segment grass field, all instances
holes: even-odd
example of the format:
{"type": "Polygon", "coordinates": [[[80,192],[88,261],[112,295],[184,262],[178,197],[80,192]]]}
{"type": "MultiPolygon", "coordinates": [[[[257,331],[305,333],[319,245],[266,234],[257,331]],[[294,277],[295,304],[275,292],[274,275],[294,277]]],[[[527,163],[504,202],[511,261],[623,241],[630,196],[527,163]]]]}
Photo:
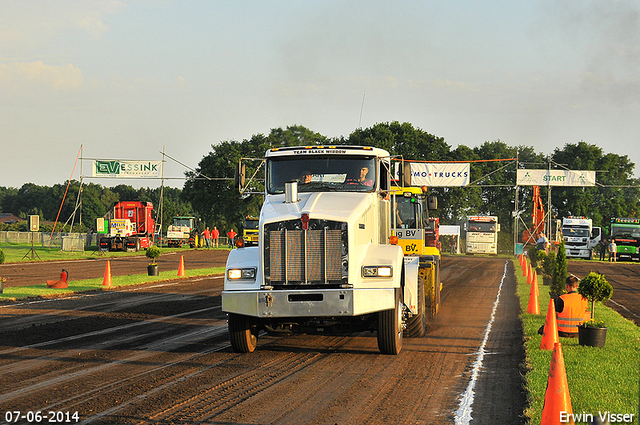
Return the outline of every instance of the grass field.
{"type": "MultiPolygon", "coordinates": [[[[609,327],[604,348],[579,346],[577,338],[560,338],[565,365],[572,407],[574,415],[587,413],[593,415],[594,419],[601,413],[624,414],[633,414],[633,421],[628,423],[638,423],[640,364],[640,328],[611,309],[597,302],[595,310],[596,319],[605,321],[609,327]]],[[[538,278],[540,315],[526,314],[530,287],[522,275],[520,265],[514,261],[518,283],[518,292],[522,309],[521,318],[523,322],[527,366],[526,385],[530,404],[524,413],[532,425],[540,423],[543,408],[552,352],[540,349],[541,337],[536,331],[544,324],[550,299],[547,287],[542,285],[542,279],[538,278]]],[[[590,422],[577,420],[575,425],[590,422]]]]}

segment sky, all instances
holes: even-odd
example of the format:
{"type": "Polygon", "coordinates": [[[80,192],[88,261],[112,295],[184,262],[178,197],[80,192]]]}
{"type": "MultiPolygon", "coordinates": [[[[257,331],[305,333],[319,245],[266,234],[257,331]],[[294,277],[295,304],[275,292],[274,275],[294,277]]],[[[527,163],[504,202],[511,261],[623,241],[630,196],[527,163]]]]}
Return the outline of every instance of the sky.
{"type": "Polygon", "coordinates": [[[511,146],[530,146],[543,155],[581,141],[601,147],[604,152],[628,156],[640,177],[640,5],[637,0],[445,1],[415,0],[232,0],[0,0],[0,186],[18,188],[27,183],[50,186],[72,179],[109,186],[160,187],[160,180],[91,179],[92,159],[162,160],[162,150],[168,155],[164,170],[167,186],[183,187],[184,173],[211,152],[211,146],[224,141],[241,141],[276,128],[299,124],[328,137],[348,136],[354,130],[392,121],[405,122],[444,139],[453,149],[461,144],[472,148],[497,139],[511,146]]]}

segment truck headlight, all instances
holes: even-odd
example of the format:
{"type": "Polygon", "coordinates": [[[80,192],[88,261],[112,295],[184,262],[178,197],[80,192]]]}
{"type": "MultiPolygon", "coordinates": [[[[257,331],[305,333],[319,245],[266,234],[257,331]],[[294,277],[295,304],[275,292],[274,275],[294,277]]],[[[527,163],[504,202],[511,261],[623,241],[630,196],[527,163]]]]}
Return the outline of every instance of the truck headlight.
{"type": "Polygon", "coordinates": [[[229,280],[233,280],[248,279],[255,280],[256,274],[256,268],[243,268],[241,269],[227,269],[227,276],[229,280]]]}
{"type": "Polygon", "coordinates": [[[393,268],[390,266],[363,266],[362,271],[362,277],[393,277],[393,268]]]}

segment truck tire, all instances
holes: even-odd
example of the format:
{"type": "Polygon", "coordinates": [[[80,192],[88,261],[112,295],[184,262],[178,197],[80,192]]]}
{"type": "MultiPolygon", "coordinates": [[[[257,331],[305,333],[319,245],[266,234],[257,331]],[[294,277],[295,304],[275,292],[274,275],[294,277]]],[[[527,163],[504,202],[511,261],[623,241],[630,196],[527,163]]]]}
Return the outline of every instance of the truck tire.
{"type": "Polygon", "coordinates": [[[407,328],[405,332],[405,336],[412,338],[424,337],[426,330],[426,323],[425,300],[425,294],[424,281],[422,277],[418,277],[418,313],[407,320],[407,328]]]}
{"type": "Polygon", "coordinates": [[[378,324],[377,337],[378,347],[381,353],[395,355],[401,351],[403,334],[402,321],[403,310],[402,309],[402,301],[400,297],[400,291],[396,289],[395,305],[394,309],[382,311],[378,313],[378,324]]]}
{"type": "Polygon", "coordinates": [[[230,336],[231,345],[234,352],[241,353],[249,353],[254,351],[257,345],[257,328],[249,317],[232,313],[228,313],[228,328],[230,336]]]}

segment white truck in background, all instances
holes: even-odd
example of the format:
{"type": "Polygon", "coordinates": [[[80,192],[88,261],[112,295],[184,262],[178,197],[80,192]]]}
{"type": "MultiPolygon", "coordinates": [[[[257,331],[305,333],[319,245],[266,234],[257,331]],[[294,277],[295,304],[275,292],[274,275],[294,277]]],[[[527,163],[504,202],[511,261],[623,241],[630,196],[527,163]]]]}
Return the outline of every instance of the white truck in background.
{"type": "Polygon", "coordinates": [[[571,216],[563,219],[562,226],[562,233],[565,246],[566,257],[577,258],[592,259],[593,248],[597,246],[601,240],[601,227],[592,227],[592,220],[584,217],[579,217],[571,216]]]}
{"type": "Polygon", "coordinates": [[[466,234],[466,254],[487,254],[498,255],[498,234],[500,230],[497,216],[468,216],[465,226],[466,234]]]}

